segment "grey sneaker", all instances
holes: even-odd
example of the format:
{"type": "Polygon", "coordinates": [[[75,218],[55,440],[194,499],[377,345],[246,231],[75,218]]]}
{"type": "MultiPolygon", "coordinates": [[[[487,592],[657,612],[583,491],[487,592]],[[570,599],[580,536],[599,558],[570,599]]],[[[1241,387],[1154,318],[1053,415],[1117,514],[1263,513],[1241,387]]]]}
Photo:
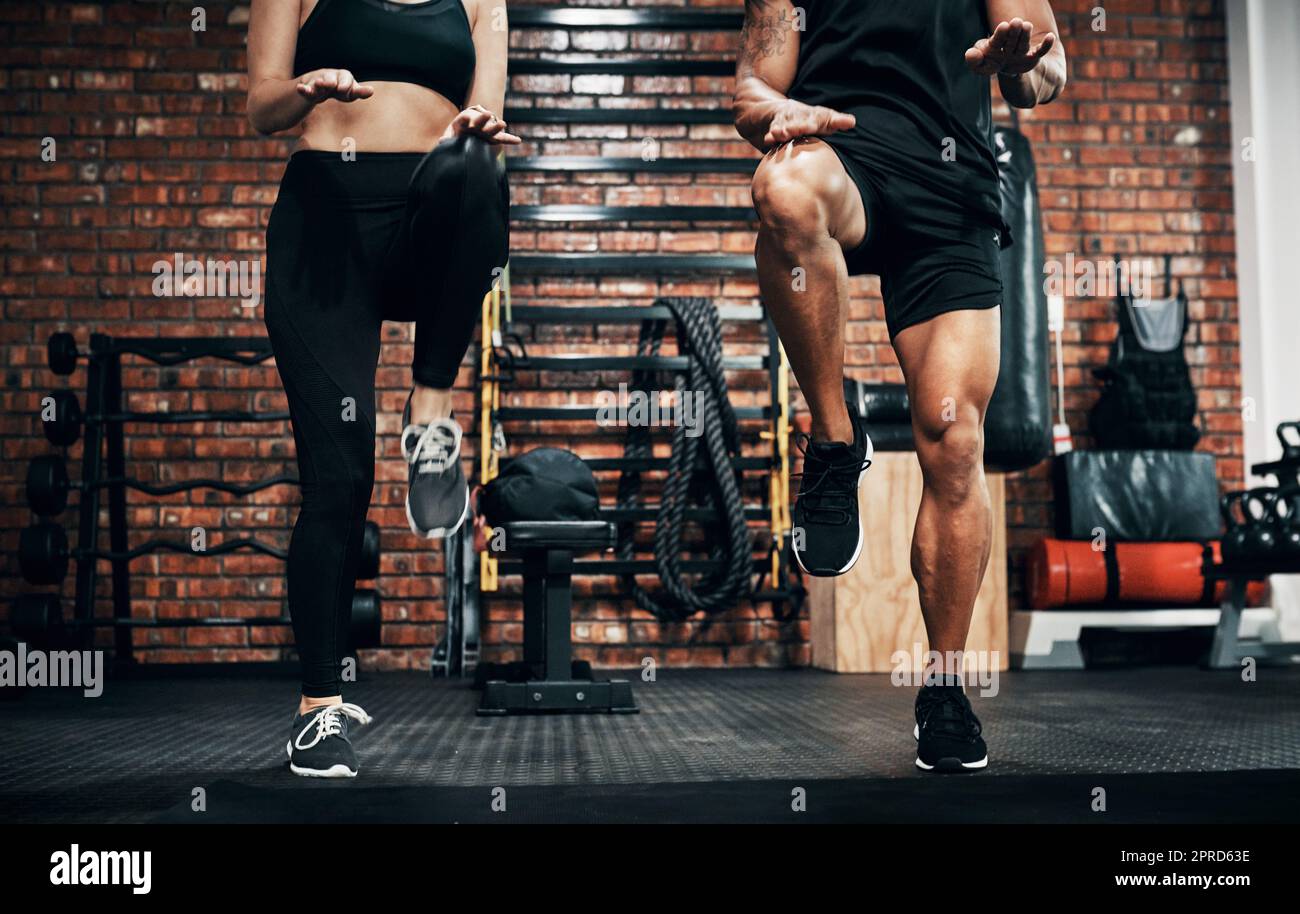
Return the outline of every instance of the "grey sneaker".
{"type": "Polygon", "coordinates": [[[411,531],[431,539],[449,536],[455,533],[465,521],[469,507],[468,487],[460,461],[462,430],[454,418],[438,419],[426,426],[409,422],[410,407],[409,400],[403,413],[402,452],[409,466],[408,492],[406,498],[406,514],[411,531]]]}
{"type": "Polygon", "coordinates": [[[346,702],[334,705],[313,709],[304,714],[295,714],[286,748],[289,758],[290,771],[299,776],[330,778],[351,778],[358,774],[358,764],[355,752],[349,738],[349,718],[364,726],[372,720],[360,706],[346,702]]]}

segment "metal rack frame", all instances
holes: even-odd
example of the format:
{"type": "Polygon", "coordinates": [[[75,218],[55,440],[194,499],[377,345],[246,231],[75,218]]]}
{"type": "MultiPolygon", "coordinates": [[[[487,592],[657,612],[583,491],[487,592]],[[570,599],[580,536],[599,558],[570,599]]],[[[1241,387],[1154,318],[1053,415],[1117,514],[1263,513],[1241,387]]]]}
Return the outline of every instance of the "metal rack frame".
{"type": "MultiPolygon", "coordinates": [[[[513,256],[500,285],[484,297],[478,359],[478,483],[485,484],[498,475],[505,457],[504,425],[515,421],[566,421],[595,419],[593,406],[502,406],[502,393],[516,370],[564,372],[642,370],[683,371],[690,365],[683,356],[551,354],[531,356],[523,363],[508,348],[516,325],[560,322],[597,325],[672,318],[667,307],[511,305],[510,276],[753,276],[755,261],[750,254],[637,254],[529,253],[513,256]]],[[[765,523],[772,547],[770,555],[755,559],[755,573],[779,583],[750,597],[757,602],[783,603],[801,592],[785,584],[791,572],[788,544],[791,523],[789,502],[791,425],[789,367],[775,330],[761,306],[719,308],[723,321],[763,321],[767,354],[725,357],[724,368],[768,372],[769,406],[736,408],[740,420],[765,423],[759,437],[769,445],[765,454],[733,458],[734,467],[766,473],[762,503],[745,507],[746,520],[765,523]]],[[[697,9],[603,9],[528,7],[511,10],[512,26],[517,29],[610,29],[676,31],[738,31],[744,18],[740,12],[697,9]]],[[[511,221],[544,225],[666,222],[752,224],[756,217],[751,207],[678,205],[673,207],[529,205],[512,208],[511,221]]],[[[635,158],[532,155],[505,159],[510,171],[522,173],[603,173],[752,175],[759,159],[747,154],[721,158],[635,158]]],[[[500,576],[521,573],[521,563],[484,553],[474,556],[477,582],[453,572],[447,587],[464,589],[464,595],[449,595],[448,634],[435,657],[434,673],[453,673],[460,661],[478,657],[479,597],[489,598],[500,590],[500,576]]],[[[567,55],[512,57],[511,70],[523,73],[728,75],[735,69],[732,60],[687,55],[659,61],[631,56],[567,55]]],[[[512,123],[544,125],[623,124],[731,124],[732,113],[723,107],[650,109],[510,107],[504,116],[512,123]]],[[[604,557],[573,561],[574,575],[620,575],[656,573],[653,560],[604,557]]],[[[666,459],[599,458],[587,461],[594,471],[660,469],[666,459]]],[[[635,510],[602,509],[602,519],[627,522],[653,520],[654,507],[635,510]]],[[[463,568],[467,539],[448,543],[448,567],[463,568]]],[[[684,570],[698,573],[710,567],[709,559],[685,561],[684,570]]],[[[687,510],[688,520],[708,520],[708,510],[687,510]]]]}
{"type": "MultiPolygon", "coordinates": [[[[130,561],[161,550],[196,555],[186,542],[154,538],[131,547],[128,543],[126,493],[129,488],[153,496],[206,488],[241,495],[280,485],[297,485],[297,477],[282,473],[246,484],[232,484],[216,478],[198,478],[166,485],[152,485],[126,475],[125,424],[177,424],[214,421],[247,422],[286,421],[288,411],[253,412],[236,410],[130,411],[123,409],[122,355],[132,354],[158,365],[171,366],[201,358],[216,358],[247,366],[260,364],[273,356],[269,339],[226,337],[143,339],[92,334],[87,357],[86,410],[77,412],[78,432],[84,432],[81,478],[74,486],[78,492],[76,549],[68,549],[66,538],[59,548],[64,558],[76,558],[72,619],[64,620],[59,593],[22,594],[15,605],[27,624],[42,626],[42,634],[75,635],[84,648],[92,646],[95,629],[113,627],[115,670],[128,670],[135,666],[133,631],[138,628],[157,628],[280,625],[291,621],[283,609],[278,616],[138,619],[133,616],[130,589],[130,561]],[[110,562],[112,616],[96,617],[95,608],[100,561],[110,562]],[[108,503],[108,550],[100,549],[100,514],[104,498],[108,503]]],[[[382,619],[376,592],[358,589],[353,605],[353,646],[372,646],[377,643],[382,619]]],[[[213,556],[245,549],[285,560],[288,551],[252,536],[225,540],[200,554],[213,556]]],[[[363,565],[359,580],[377,577],[379,540],[374,538],[372,565],[363,565]]]]}

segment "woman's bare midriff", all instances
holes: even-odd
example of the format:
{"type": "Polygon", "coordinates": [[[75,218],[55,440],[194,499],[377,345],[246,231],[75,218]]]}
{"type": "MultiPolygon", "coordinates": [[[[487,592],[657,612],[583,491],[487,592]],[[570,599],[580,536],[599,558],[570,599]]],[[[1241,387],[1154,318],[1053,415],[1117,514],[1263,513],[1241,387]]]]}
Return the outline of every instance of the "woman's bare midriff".
{"type": "Polygon", "coordinates": [[[398,152],[427,152],[439,141],[447,127],[460,111],[455,105],[433,90],[407,83],[371,82],[375,90],[372,97],[344,103],[333,99],[322,102],[304,119],[294,150],[398,152]]]}
{"type": "MultiPolygon", "coordinates": [[[[300,132],[294,150],[401,152],[425,152],[433,148],[460,109],[436,91],[415,84],[387,82],[366,82],[376,89],[372,97],[347,103],[334,100],[322,102],[313,109],[299,126],[300,132]]],[[[316,0],[308,0],[300,5],[300,29],[316,5],[316,0]]]]}

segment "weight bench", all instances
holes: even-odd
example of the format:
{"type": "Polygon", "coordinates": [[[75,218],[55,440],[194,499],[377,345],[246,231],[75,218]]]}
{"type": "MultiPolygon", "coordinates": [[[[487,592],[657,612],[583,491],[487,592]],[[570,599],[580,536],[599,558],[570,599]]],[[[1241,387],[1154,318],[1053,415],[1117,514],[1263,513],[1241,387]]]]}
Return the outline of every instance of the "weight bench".
{"type": "Polygon", "coordinates": [[[517,713],[582,713],[586,712],[639,713],[628,680],[599,680],[574,674],[587,664],[573,665],[570,627],[572,595],[571,582],[574,554],[606,551],[614,545],[615,525],[604,521],[520,521],[501,525],[507,553],[523,557],[524,657],[522,675],[504,679],[487,679],[477,715],[495,716],[517,713]]]}

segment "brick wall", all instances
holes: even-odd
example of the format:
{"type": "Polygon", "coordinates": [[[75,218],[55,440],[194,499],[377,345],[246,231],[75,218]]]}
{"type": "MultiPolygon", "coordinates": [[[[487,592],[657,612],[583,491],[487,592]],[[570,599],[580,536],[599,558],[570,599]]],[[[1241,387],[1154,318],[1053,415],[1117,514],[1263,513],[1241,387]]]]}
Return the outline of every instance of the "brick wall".
{"type": "MultiPolygon", "coordinates": [[[[91,331],[127,336],[263,334],[260,314],[231,299],[159,298],[151,294],[152,264],[176,251],[211,258],[257,258],[289,142],[253,136],[243,117],[245,7],[227,2],[206,3],[207,31],[191,30],[191,4],[108,0],[102,3],[0,2],[2,192],[4,414],[0,431],[0,536],[4,549],[4,599],[24,590],[14,556],[19,530],[31,521],[21,486],[28,459],[50,450],[36,418],[42,393],[62,383],[44,368],[44,342],[52,330],[71,329],[84,346],[91,331]],[[57,160],[41,160],[44,137],[56,139],[57,160]]],[[[1036,149],[1049,257],[1172,254],[1193,308],[1188,353],[1208,429],[1200,448],[1216,455],[1224,483],[1243,478],[1224,21],[1219,0],[1109,1],[1105,32],[1092,31],[1094,1],[1054,2],[1070,58],[1071,80],[1065,99],[1022,118],[1036,149]]],[[[384,648],[365,654],[366,663],[386,667],[423,666],[442,626],[440,556],[406,531],[396,441],[411,339],[407,326],[388,324],[379,378],[382,444],[372,517],[384,527],[384,648]]],[[[579,653],[605,665],[631,665],[647,654],[675,664],[802,664],[808,661],[806,620],[776,626],[765,608],[744,607],[712,620],[665,626],[611,598],[609,582],[597,582],[579,610],[579,653]]],[[[208,560],[163,554],[133,562],[133,599],[139,615],[276,614],[283,596],[281,565],[261,556],[238,553],[208,560]]],[[[293,469],[290,430],[280,423],[175,428],[131,427],[127,445],[130,474],[149,481],[211,476],[248,480],[293,469]]],[[[274,366],[238,367],[209,362],[164,369],[127,358],[128,409],[283,409],[274,366]]],[[[293,492],[278,487],[241,500],[206,492],[155,500],[132,494],[129,511],[133,540],[205,527],[217,538],[254,534],[284,544],[295,509],[293,492]]],[[[747,205],[747,183],[739,176],[552,175],[515,178],[515,202],[747,205]]],[[[729,78],[550,76],[514,77],[509,105],[720,106],[730,99],[729,78]]],[[[749,252],[753,233],[744,227],[671,225],[609,227],[520,225],[513,234],[513,251],[749,252]]],[[[664,157],[749,155],[729,127],[526,126],[524,153],[637,156],[652,136],[664,157]]],[[[752,303],[753,281],[598,281],[516,277],[515,301],[645,303],[661,294],[707,295],[723,303],[752,303]]],[[[514,52],[731,55],[734,34],[533,31],[513,35],[514,52]]],[[[1088,370],[1103,361],[1114,333],[1109,300],[1072,300],[1065,336],[1067,414],[1078,444],[1086,447],[1086,413],[1096,394],[1088,370]]],[[[287,628],[138,630],[144,658],[161,661],[272,659],[281,656],[287,628]]],[[[851,373],[869,380],[899,380],[874,280],[858,279],[848,355],[851,373]]],[[[1012,477],[1008,512],[1013,585],[1026,547],[1051,528],[1049,465],[1012,477]]],[[[611,340],[571,328],[529,341],[595,351],[611,340]]],[[[575,443],[586,453],[610,453],[618,447],[574,429],[554,427],[547,440],[575,443]]],[[[509,646],[522,636],[518,623],[491,625],[488,640],[509,646]]],[[[456,410],[470,414],[473,369],[466,360],[456,410]]],[[[524,402],[565,401],[555,390],[525,397],[524,402]]],[[[493,609],[494,623],[518,618],[507,604],[493,609]]],[[[84,368],[65,382],[84,392],[84,368]]],[[[74,479],[79,472],[80,447],[69,452],[74,479]]],[[[742,391],[760,385],[740,376],[742,391]]]]}

